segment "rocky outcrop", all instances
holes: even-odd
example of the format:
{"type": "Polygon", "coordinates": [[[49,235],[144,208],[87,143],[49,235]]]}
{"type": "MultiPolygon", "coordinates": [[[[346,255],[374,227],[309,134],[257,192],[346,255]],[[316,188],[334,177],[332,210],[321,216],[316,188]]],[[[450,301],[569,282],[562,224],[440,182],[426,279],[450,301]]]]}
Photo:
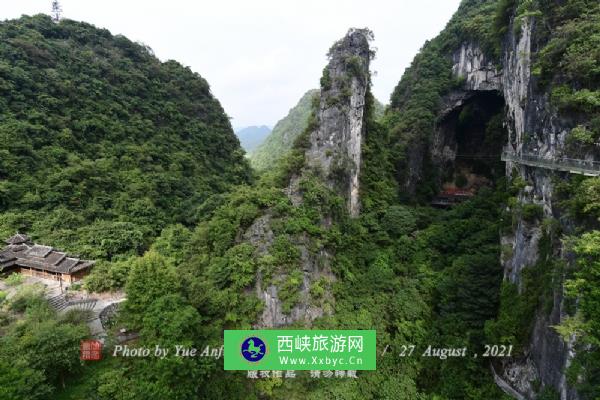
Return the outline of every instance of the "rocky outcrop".
{"type": "Polygon", "coordinates": [[[453,58],[453,67],[452,72],[455,77],[464,79],[463,88],[466,92],[471,91],[500,90],[502,86],[502,75],[492,60],[488,58],[478,45],[473,43],[466,43],[461,46],[460,50],[454,53],[453,58]]]}
{"type": "Polygon", "coordinates": [[[452,72],[455,79],[463,83],[460,88],[453,90],[443,97],[436,128],[433,135],[429,151],[433,163],[440,171],[453,169],[458,150],[455,132],[457,119],[456,114],[475,97],[482,93],[501,93],[503,88],[502,71],[490,60],[476,43],[465,43],[452,55],[453,63],[452,72]]]}
{"type": "MultiPolygon", "coordinates": [[[[332,296],[328,294],[323,301],[314,301],[311,297],[310,290],[312,284],[324,277],[329,283],[335,279],[331,272],[328,264],[322,265],[321,260],[327,260],[328,256],[324,250],[312,255],[308,250],[308,239],[305,235],[294,239],[295,244],[300,250],[300,263],[302,270],[302,280],[299,291],[299,297],[294,307],[289,312],[285,312],[278,294],[279,289],[277,283],[283,281],[287,275],[278,270],[273,277],[267,282],[259,271],[254,290],[255,294],[264,302],[263,312],[254,327],[259,328],[268,328],[285,326],[295,322],[301,322],[307,326],[315,319],[324,315],[328,310],[324,310],[323,305],[324,301],[333,302],[332,296]]],[[[267,214],[257,219],[243,235],[244,241],[253,245],[256,249],[258,257],[266,255],[273,244],[275,236],[271,228],[272,217],[267,214]]]]}
{"type": "MultiPolygon", "coordinates": [[[[549,94],[538,88],[531,72],[531,53],[536,31],[535,21],[526,18],[522,20],[518,30],[511,26],[503,47],[502,58],[502,69],[496,67],[475,43],[464,43],[453,55],[453,76],[462,81],[462,85],[444,97],[439,116],[440,123],[433,136],[430,151],[432,160],[442,172],[454,163],[457,153],[457,145],[452,124],[447,122],[468,103],[483,93],[495,92],[501,95],[505,102],[505,126],[508,132],[507,144],[518,154],[524,152],[534,152],[544,158],[555,158],[564,153],[565,138],[572,127],[555,112],[549,101],[549,94]]],[[[551,310],[537,310],[529,344],[523,357],[506,360],[497,365],[494,371],[496,381],[503,390],[514,398],[532,400],[536,398],[539,388],[549,386],[559,393],[561,400],[577,400],[579,395],[566,383],[565,370],[573,356],[572,343],[565,343],[552,327],[561,323],[565,317],[562,282],[555,282],[551,310]]],[[[534,222],[517,217],[512,231],[500,239],[503,250],[501,260],[504,270],[504,279],[517,285],[523,292],[523,271],[533,266],[538,262],[543,230],[540,221],[534,222]]],[[[506,175],[513,178],[521,177],[528,184],[518,195],[518,204],[535,204],[543,208],[543,219],[555,219],[564,225],[570,225],[559,213],[554,202],[553,178],[560,173],[510,162],[506,162],[506,175]]],[[[560,243],[554,243],[553,257],[561,257],[562,250],[560,243]]]]}
{"type": "Polygon", "coordinates": [[[505,99],[507,106],[507,118],[510,122],[509,127],[509,132],[511,133],[510,142],[517,147],[517,151],[521,151],[525,129],[525,104],[528,98],[530,81],[531,43],[531,25],[526,19],[523,23],[520,38],[515,35],[510,35],[508,44],[504,59],[505,72],[502,81],[503,82],[505,99]]]}
{"type": "MultiPolygon", "coordinates": [[[[509,134],[509,144],[516,153],[533,152],[545,158],[555,158],[564,151],[564,139],[569,131],[567,122],[560,118],[549,103],[548,94],[538,89],[531,76],[531,47],[535,32],[535,22],[524,18],[518,32],[511,28],[505,47],[504,56],[503,91],[506,103],[506,121],[509,134]]],[[[579,395],[566,384],[565,370],[572,357],[571,344],[564,342],[552,327],[561,323],[564,316],[562,282],[554,282],[552,305],[550,312],[539,310],[536,314],[530,341],[525,357],[505,363],[501,373],[526,399],[535,399],[537,386],[550,386],[560,394],[561,400],[577,400],[579,395]]],[[[519,219],[511,235],[501,239],[512,247],[512,257],[503,260],[505,279],[518,285],[522,291],[523,270],[537,264],[540,249],[539,244],[543,233],[540,223],[532,223],[519,219]]],[[[528,184],[521,192],[518,199],[520,204],[536,204],[542,207],[544,219],[554,219],[568,224],[559,214],[553,201],[554,194],[553,179],[555,172],[531,167],[516,163],[506,162],[507,176],[523,178],[528,184]]],[[[554,243],[554,257],[560,257],[562,252],[560,243],[554,243]]]]}
{"type": "Polygon", "coordinates": [[[317,118],[318,126],[310,135],[310,148],[306,153],[309,166],[322,170],[329,187],[337,191],[346,198],[349,211],[352,217],[359,214],[359,178],[361,162],[361,149],[364,133],[365,100],[369,82],[369,67],[371,55],[369,47],[369,31],[353,29],[332,47],[329,54],[330,60],[324,71],[323,82],[317,118]]]}
{"type": "MultiPolygon", "coordinates": [[[[260,275],[256,287],[256,293],[264,303],[264,308],[260,318],[255,327],[259,328],[268,327],[280,327],[299,322],[308,328],[314,320],[332,312],[331,307],[325,307],[324,304],[333,304],[334,300],[331,293],[326,293],[325,298],[316,300],[312,298],[310,290],[313,284],[323,278],[328,282],[333,282],[335,278],[330,269],[329,265],[320,265],[320,260],[329,260],[329,255],[324,249],[316,254],[310,254],[306,243],[300,243],[299,247],[301,251],[302,280],[299,292],[299,299],[289,313],[284,311],[278,294],[279,287],[274,284],[264,284],[260,275]]],[[[275,276],[274,281],[281,280],[284,276],[279,274],[275,276]]]]}
{"type": "MultiPolygon", "coordinates": [[[[329,53],[329,62],[324,71],[315,128],[309,133],[309,145],[305,153],[305,167],[299,171],[294,171],[285,192],[294,208],[301,206],[304,202],[301,181],[309,176],[318,176],[326,186],[344,198],[351,216],[357,216],[359,212],[359,179],[361,160],[361,150],[365,127],[365,103],[370,80],[369,75],[369,65],[372,54],[369,48],[370,30],[351,29],[345,37],[334,44],[329,53]]],[[[330,268],[331,255],[323,247],[315,248],[308,234],[286,237],[299,251],[299,265],[301,277],[297,298],[292,308],[286,312],[281,297],[281,285],[294,272],[278,270],[268,280],[259,273],[253,290],[264,303],[264,310],[254,327],[261,328],[277,327],[298,323],[309,326],[313,320],[331,312],[334,299],[331,291],[327,290],[317,299],[310,293],[314,285],[330,285],[335,279],[330,268]]],[[[253,245],[259,258],[268,253],[275,240],[275,235],[271,227],[271,213],[267,212],[253,223],[242,236],[242,240],[253,245]]],[[[325,228],[331,224],[331,216],[322,215],[322,223],[325,228]]]]}

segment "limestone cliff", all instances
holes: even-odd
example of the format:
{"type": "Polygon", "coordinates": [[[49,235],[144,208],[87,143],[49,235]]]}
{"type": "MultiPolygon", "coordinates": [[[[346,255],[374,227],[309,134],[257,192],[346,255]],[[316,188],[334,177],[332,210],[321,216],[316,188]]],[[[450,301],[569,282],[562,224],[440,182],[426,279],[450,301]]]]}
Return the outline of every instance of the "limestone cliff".
{"type": "MultiPolygon", "coordinates": [[[[535,21],[524,20],[520,33],[509,35],[504,56],[503,91],[507,106],[507,123],[509,130],[509,145],[518,154],[522,152],[534,152],[545,158],[554,158],[564,151],[565,138],[570,130],[567,121],[561,119],[549,102],[547,93],[539,90],[531,77],[531,67],[532,37],[535,33],[535,21]]],[[[553,387],[560,395],[561,400],[578,400],[578,394],[566,384],[565,370],[572,357],[572,343],[565,343],[552,327],[559,324],[566,315],[563,309],[563,293],[562,282],[555,282],[552,309],[548,314],[540,310],[536,315],[527,355],[524,359],[509,361],[503,365],[502,374],[511,385],[528,400],[536,397],[536,382],[553,387]]],[[[540,240],[542,236],[542,228],[539,223],[530,223],[520,218],[512,234],[503,237],[502,242],[510,245],[512,256],[503,260],[506,279],[522,287],[522,269],[534,266],[540,253],[540,240]]],[[[508,177],[522,176],[528,184],[519,195],[519,202],[523,204],[537,204],[543,208],[544,218],[560,220],[568,232],[569,223],[562,218],[554,203],[553,171],[508,162],[506,168],[508,177]]],[[[554,256],[561,257],[563,252],[561,243],[554,243],[554,256]]]]}
{"type": "MultiPolygon", "coordinates": [[[[536,30],[535,19],[522,19],[520,29],[516,29],[512,22],[504,43],[500,63],[495,63],[476,43],[465,42],[454,52],[452,74],[462,82],[460,86],[444,96],[437,126],[429,149],[432,162],[441,169],[456,166],[459,149],[454,132],[454,126],[448,126],[448,116],[458,112],[469,102],[477,101],[477,97],[492,93],[504,100],[504,125],[507,130],[507,147],[517,154],[533,152],[543,158],[556,158],[565,153],[565,139],[574,124],[560,116],[549,101],[549,94],[538,86],[531,73],[532,45],[536,30]]],[[[575,390],[568,386],[564,372],[573,356],[573,344],[564,342],[552,327],[559,324],[565,317],[562,282],[555,280],[551,310],[547,312],[540,309],[535,316],[530,340],[524,355],[500,362],[492,367],[497,384],[507,393],[517,399],[535,399],[540,389],[549,386],[559,393],[561,400],[575,400],[579,398],[575,390]]],[[[518,215],[511,231],[500,238],[504,251],[501,260],[504,267],[504,279],[517,285],[522,290],[523,271],[536,265],[540,252],[540,242],[544,233],[540,220],[528,221],[518,215]]],[[[570,223],[561,216],[554,202],[555,193],[553,178],[567,174],[507,161],[505,174],[512,179],[519,177],[527,183],[517,197],[520,204],[537,204],[543,211],[543,219],[554,219],[562,225],[564,231],[568,231],[570,223]]],[[[557,240],[552,243],[552,257],[564,257],[562,246],[557,240]]]]}
{"type": "Polygon", "coordinates": [[[346,37],[334,44],[329,53],[330,61],[324,72],[318,115],[318,127],[310,135],[310,148],[306,153],[309,166],[322,170],[330,188],[337,190],[346,198],[349,211],[352,217],[359,214],[359,179],[361,159],[361,148],[364,130],[365,98],[369,83],[369,66],[371,55],[369,48],[369,32],[362,30],[351,30],[346,37]]]}
{"type": "MultiPolygon", "coordinates": [[[[372,54],[369,48],[370,30],[351,29],[345,37],[334,44],[329,53],[329,62],[324,70],[318,106],[314,122],[306,133],[308,140],[303,168],[291,172],[292,176],[287,186],[286,193],[294,207],[300,207],[304,201],[303,182],[310,177],[315,177],[331,190],[346,200],[348,212],[352,217],[359,214],[359,179],[365,115],[365,100],[370,82],[369,65],[372,54]]],[[[290,310],[285,311],[280,295],[281,283],[292,274],[288,272],[278,272],[268,282],[258,275],[255,290],[257,295],[266,304],[256,327],[277,327],[299,322],[308,325],[315,319],[331,312],[333,300],[331,292],[327,289],[323,299],[317,301],[311,297],[311,286],[318,281],[332,282],[335,278],[330,269],[331,254],[321,245],[314,246],[309,235],[305,233],[289,238],[299,252],[301,275],[298,299],[290,310]]],[[[274,244],[275,236],[271,227],[271,217],[269,212],[264,216],[256,220],[242,238],[256,247],[260,256],[266,254],[274,244]]],[[[322,215],[322,224],[327,227],[331,221],[329,215],[322,215]]]]}

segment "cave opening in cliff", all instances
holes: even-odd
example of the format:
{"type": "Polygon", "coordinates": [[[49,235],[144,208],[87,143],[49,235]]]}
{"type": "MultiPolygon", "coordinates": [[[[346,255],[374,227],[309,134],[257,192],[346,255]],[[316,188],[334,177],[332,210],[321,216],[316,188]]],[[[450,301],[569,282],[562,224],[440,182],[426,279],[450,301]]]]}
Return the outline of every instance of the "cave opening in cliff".
{"type": "Polygon", "coordinates": [[[498,92],[492,91],[476,92],[463,104],[450,112],[442,122],[441,128],[447,140],[451,141],[454,155],[444,169],[444,175],[442,181],[442,189],[448,191],[456,190],[474,193],[483,186],[489,186],[505,174],[505,166],[501,159],[501,153],[508,137],[507,131],[503,124],[505,103],[503,98],[498,92]]]}

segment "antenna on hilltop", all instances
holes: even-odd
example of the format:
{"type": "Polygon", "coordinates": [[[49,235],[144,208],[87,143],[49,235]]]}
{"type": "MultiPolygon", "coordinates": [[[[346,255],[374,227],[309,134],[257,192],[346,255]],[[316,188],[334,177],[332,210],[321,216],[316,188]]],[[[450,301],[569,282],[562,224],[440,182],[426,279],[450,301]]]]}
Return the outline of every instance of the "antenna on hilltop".
{"type": "Polygon", "coordinates": [[[53,0],[52,5],[52,10],[51,17],[53,21],[57,23],[60,21],[62,12],[62,8],[58,0],[53,0]]]}

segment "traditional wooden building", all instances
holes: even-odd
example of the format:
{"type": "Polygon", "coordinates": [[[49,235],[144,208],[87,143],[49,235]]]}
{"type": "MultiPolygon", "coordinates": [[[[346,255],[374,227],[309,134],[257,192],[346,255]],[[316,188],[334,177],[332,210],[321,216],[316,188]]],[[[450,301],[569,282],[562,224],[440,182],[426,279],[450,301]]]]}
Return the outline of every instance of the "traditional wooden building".
{"type": "Polygon", "coordinates": [[[23,234],[18,233],[5,241],[7,245],[0,253],[0,274],[16,272],[21,274],[56,280],[61,280],[67,283],[71,283],[81,280],[89,271],[94,264],[94,261],[81,260],[78,258],[70,257],[64,252],[59,251],[51,247],[32,243],[29,237],[23,234]]]}

